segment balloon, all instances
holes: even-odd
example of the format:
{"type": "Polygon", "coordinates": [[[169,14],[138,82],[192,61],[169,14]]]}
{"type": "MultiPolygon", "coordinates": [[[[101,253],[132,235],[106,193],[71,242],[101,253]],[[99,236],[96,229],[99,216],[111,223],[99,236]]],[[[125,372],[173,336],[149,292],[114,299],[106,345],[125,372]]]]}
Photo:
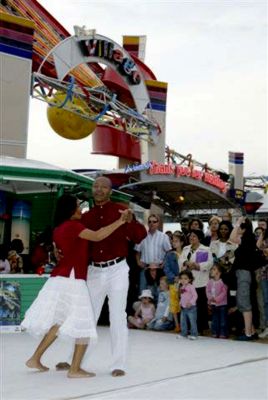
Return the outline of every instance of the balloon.
{"type": "MultiPolygon", "coordinates": [[[[95,130],[96,126],[96,122],[89,119],[86,119],[79,115],[69,110],[62,108],[57,107],[56,105],[61,105],[64,101],[66,97],[66,93],[56,93],[51,102],[49,103],[54,103],[56,106],[48,106],[47,113],[47,117],[50,125],[55,132],[62,137],[73,140],[78,140],[84,138],[88,136],[95,130]]],[[[81,99],[77,98],[73,98],[72,101],[68,100],[65,106],[69,108],[81,111],[81,115],[86,115],[87,111],[87,106],[85,102],[81,99]]]]}

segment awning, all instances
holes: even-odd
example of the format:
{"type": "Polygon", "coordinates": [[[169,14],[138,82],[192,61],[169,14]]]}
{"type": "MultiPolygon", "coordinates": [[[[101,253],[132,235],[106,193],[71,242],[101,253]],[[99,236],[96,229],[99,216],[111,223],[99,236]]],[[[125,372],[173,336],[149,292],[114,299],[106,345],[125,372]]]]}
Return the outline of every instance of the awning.
{"type": "Polygon", "coordinates": [[[236,206],[230,197],[213,187],[202,182],[184,177],[179,178],[155,176],[147,181],[141,181],[120,186],[120,190],[133,196],[133,200],[132,201],[146,208],[150,207],[152,203],[162,208],[171,215],[175,216],[182,211],[190,210],[219,209],[234,208],[236,206]]]}
{"type": "Polygon", "coordinates": [[[0,190],[17,193],[17,194],[34,193],[38,193],[56,191],[61,187],[72,187],[79,186],[86,190],[92,189],[91,188],[93,180],[91,178],[83,176],[72,171],[41,162],[33,160],[22,159],[2,156],[0,159],[0,190]]]}
{"type": "MultiPolygon", "coordinates": [[[[39,161],[35,160],[23,159],[4,156],[0,156],[0,190],[18,194],[41,193],[54,192],[62,188],[69,190],[76,194],[83,193],[83,197],[89,200],[92,198],[91,194],[91,190],[94,179],[85,175],[77,173],[73,171],[39,161]]],[[[126,194],[117,190],[113,190],[112,198],[114,201],[128,203],[132,197],[130,194],[126,194]]]]}

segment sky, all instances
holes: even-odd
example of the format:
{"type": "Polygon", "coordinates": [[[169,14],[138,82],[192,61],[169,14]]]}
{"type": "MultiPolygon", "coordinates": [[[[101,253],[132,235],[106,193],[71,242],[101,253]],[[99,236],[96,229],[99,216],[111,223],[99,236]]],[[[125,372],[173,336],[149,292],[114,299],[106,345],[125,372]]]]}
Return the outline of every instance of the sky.
{"type": "MultiPolygon", "coordinates": [[[[210,167],[228,172],[228,151],[244,152],[244,175],[249,176],[268,175],[268,167],[267,68],[268,64],[267,53],[267,0],[240,0],[133,0],[129,1],[107,0],[66,0],[59,2],[48,0],[39,0],[41,4],[73,35],[73,25],[85,26],[121,44],[123,35],[146,35],[147,39],[145,62],[155,74],[158,80],[168,83],[168,90],[166,124],[166,143],[170,148],[183,155],[191,153],[194,159],[202,163],[207,163],[210,167]]],[[[110,169],[117,168],[117,157],[91,155],[91,137],[77,141],[64,140],[54,132],[47,121],[45,103],[32,98],[30,107],[27,157],[68,168],[110,169]]]]}

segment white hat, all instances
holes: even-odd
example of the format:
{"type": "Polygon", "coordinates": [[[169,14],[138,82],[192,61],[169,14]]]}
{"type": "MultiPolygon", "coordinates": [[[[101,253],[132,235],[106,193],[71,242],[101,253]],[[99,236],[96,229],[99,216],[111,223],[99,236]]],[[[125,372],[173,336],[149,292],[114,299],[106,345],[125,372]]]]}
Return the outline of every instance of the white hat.
{"type": "Polygon", "coordinates": [[[139,295],[139,299],[141,299],[145,297],[147,297],[153,299],[153,297],[152,293],[150,289],[144,289],[146,290],[142,290],[142,292],[140,296],[139,295]]]}

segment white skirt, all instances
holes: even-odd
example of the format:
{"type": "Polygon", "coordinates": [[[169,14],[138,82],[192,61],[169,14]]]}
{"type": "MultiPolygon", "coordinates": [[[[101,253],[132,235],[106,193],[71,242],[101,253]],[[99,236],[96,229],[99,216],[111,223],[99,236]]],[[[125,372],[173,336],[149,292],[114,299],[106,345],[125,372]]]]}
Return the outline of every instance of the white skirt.
{"type": "Polygon", "coordinates": [[[21,324],[22,328],[27,330],[30,334],[37,335],[45,335],[55,323],[60,326],[57,335],[63,337],[75,339],[81,343],[86,343],[90,337],[92,339],[97,339],[96,324],[94,314],[88,288],[85,281],[81,279],[76,279],[72,277],[64,277],[58,276],[49,278],[39,293],[37,297],[26,313],[24,319],[21,324]]]}

